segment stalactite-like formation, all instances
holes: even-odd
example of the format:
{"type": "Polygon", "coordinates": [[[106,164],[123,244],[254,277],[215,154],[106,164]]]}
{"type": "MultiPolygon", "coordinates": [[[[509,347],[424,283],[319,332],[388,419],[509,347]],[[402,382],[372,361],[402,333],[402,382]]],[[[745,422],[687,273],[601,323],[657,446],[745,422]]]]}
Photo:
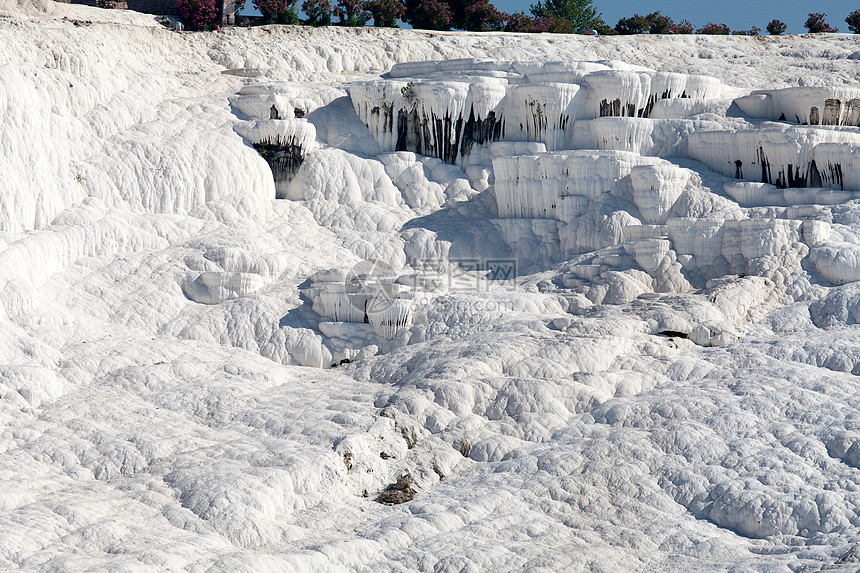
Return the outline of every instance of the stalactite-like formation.
{"type": "Polygon", "coordinates": [[[297,137],[283,138],[277,137],[273,140],[267,140],[253,144],[254,149],[266,160],[272,171],[276,184],[290,181],[301,165],[304,160],[305,154],[301,141],[297,137]]]}
{"type": "Polygon", "coordinates": [[[410,82],[386,80],[358,83],[350,87],[350,94],[356,113],[368,127],[380,146],[386,151],[410,151],[438,158],[449,163],[459,163],[471,153],[475,144],[483,145],[502,138],[504,119],[497,109],[505,94],[505,80],[491,78],[477,78],[473,82],[431,80],[410,82]]]}
{"type": "Polygon", "coordinates": [[[315,311],[326,319],[336,323],[346,323],[350,325],[369,325],[373,332],[386,339],[393,339],[399,329],[407,327],[411,324],[413,305],[412,295],[406,287],[386,281],[377,283],[374,277],[350,278],[345,272],[343,278],[330,282],[314,284],[306,290],[307,296],[313,301],[315,311]]]}
{"type": "Polygon", "coordinates": [[[860,127],[860,88],[835,87],[797,87],[774,90],[761,90],[735,100],[739,108],[747,115],[754,118],[788,121],[804,125],[814,125],[860,127]]]}
{"type": "Polygon", "coordinates": [[[860,145],[860,134],[853,130],[774,126],[760,130],[695,132],[689,136],[689,155],[702,162],[721,174],[739,179],[750,179],[784,188],[827,187],[838,189],[860,190],[860,176],[856,167],[848,169],[849,165],[856,165],[856,155],[860,145]]]}
{"type": "Polygon", "coordinates": [[[465,59],[446,62],[422,62],[397,65],[389,75],[397,80],[377,80],[353,84],[349,91],[356,112],[384,150],[411,151],[439,158],[450,163],[466,163],[475,148],[500,140],[540,141],[551,151],[570,147],[575,120],[603,117],[648,117],[657,101],[680,98],[700,100],[719,97],[723,88],[718,80],[704,76],[646,71],[613,70],[602,64],[590,62],[494,62],[465,59]]]}
{"type": "Polygon", "coordinates": [[[300,167],[306,156],[315,146],[316,132],[312,124],[304,120],[296,119],[269,119],[238,123],[234,129],[254,147],[267,162],[271,168],[279,199],[283,198],[286,187],[300,167]]]}

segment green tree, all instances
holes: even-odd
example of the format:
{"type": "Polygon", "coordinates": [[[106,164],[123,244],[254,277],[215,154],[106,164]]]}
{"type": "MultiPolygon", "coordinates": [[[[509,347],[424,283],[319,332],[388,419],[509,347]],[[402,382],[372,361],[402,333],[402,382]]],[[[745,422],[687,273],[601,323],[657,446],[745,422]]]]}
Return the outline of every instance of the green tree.
{"type": "Polygon", "coordinates": [[[575,33],[581,33],[593,27],[593,23],[602,15],[592,5],[592,0],[545,0],[539,1],[535,4],[530,6],[530,11],[535,18],[561,18],[569,21],[573,25],[575,33]]]}

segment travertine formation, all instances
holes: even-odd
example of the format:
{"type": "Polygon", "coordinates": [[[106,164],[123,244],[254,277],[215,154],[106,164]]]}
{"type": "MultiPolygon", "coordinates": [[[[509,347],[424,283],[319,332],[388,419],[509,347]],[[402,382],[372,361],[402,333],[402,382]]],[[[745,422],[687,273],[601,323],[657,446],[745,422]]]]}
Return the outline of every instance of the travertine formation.
{"type": "Polygon", "coordinates": [[[0,570],[401,571],[812,571],[850,568],[860,551],[860,393],[860,224],[853,103],[860,35],[820,34],[755,37],[689,35],[612,37],[283,26],[178,34],[139,14],[31,0],[0,0],[0,436],[0,532],[0,570]],[[608,52],[655,69],[601,60],[608,52]],[[422,62],[466,55],[497,58],[422,62]]]}
{"type": "MultiPolygon", "coordinates": [[[[377,144],[383,164],[390,166],[396,153],[412,152],[463,167],[474,192],[490,188],[495,205],[497,230],[522,264],[578,256],[561,280],[566,287],[581,290],[592,303],[621,302],[645,293],[689,292],[725,275],[760,275],[783,288],[807,257],[827,280],[840,284],[860,275],[853,257],[834,256],[834,239],[821,209],[851,201],[860,190],[856,88],[795,88],[755,92],[737,97],[716,78],[649,70],[615,62],[528,62],[463,59],[397,64],[385,79],[355,82],[347,86],[352,107],[377,144]]],[[[335,100],[337,94],[290,84],[248,85],[233,102],[239,112],[259,119],[235,127],[254,146],[264,142],[289,158],[270,162],[280,197],[317,202],[308,184],[287,185],[314,147],[314,127],[304,115],[335,100]]],[[[380,286],[339,281],[308,290],[328,336],[341,339],[349,328],[364,328],[387,340],[412,322],[409,299],[380,286]],[[374,311],[364,308],[374,299],[389,301],[374,311]]],[[[372,192],[360,191],[361,200],[379,201],[381,187],[374,183],[372,192]]],[[[362,349],[336,346],[336,355],[353,356],[362,349]]],[[[247,280],[229,275],[226,285],[244,285],[247,280]]],[[[210,284],[215,278],[201,276],[197,283],[210,284]]]]}
{"type": "Polygon", "coordinates": [[[608,291],[603,285],[621,272],[633,277],[635,286],[625,292],[683,292],[728,274],[759,274],[782,284],[807,256],[825,277],[840,283],[856,275],[851,257],[832,257],[822,208],[852,201],[860,190],[857,120],[857,88],[795,88],[755,92],[737,98],[715,78],[639,69],[614,62],[521,62],[459,60],[402,64],[390,71],[392,79],[352,84],[349,89],[355,110],[384,150],[412,150],[465,166],[468,172],[488,171],[499,219],[496,225],[524,264],[536,253],[564,258],[580,253],[597,252],[571,267],[565,285],[583,288],[593,302],[600,302],[608,291]],[[484,122],[491,117],[493,128],[474,139],[466,126],[484,122]],[[530,235],[542,247],[523,251],[515,248],[530,235]],[[527,149],[513,142],[533,142],[544,147],[527,149]]]}

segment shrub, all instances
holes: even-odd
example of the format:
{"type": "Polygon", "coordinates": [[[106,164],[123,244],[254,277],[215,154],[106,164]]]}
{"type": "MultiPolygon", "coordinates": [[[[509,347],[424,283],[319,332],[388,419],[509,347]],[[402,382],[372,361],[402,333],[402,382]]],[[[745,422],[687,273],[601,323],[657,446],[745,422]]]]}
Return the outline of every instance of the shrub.
{"type": "Polygon", "coordinates": [[[298,23],[298,16],[294,5],[297,0],[253,0],[253,6],[260,11],[266,23],[293,24],[298,23]]]}
{"type": "Polygon", "coordinates": [[[809,33],[833,33],[838,32],[838,29],[831,27],[825,20],[826,14],[822,13],[809,13],[806,21],[804,25],[808,30],[809,33]]]}
{"type": "MultiPolygon", "coordinates": [[[[553,17],[539,17],[533,18],[528,16],[521,12],[517,12],[512,14],[507,15],[507,21],[504,27],[504,31],[526,33],[548,33],[571,34],[577,33],[578,28],[577,24],[563,18],[553,17]]],[[[592,24],[586,29],[593,29],[597,30],[599,34],[614,34],[614,31],[610,28],[602,20],[598,19],[590,23],[592,24]]]]}
{"type": "Polygon", "coordinates": [[[505,25],[504,30],[508,32],[527,33],[532,31],[533,19],[525,14],[521,11],[519,11],[508,15],[508,18],[505,25]]]}
{"type": "Polygon", "coordinates": [[[575,22],[565,18],[559,17],[550,17],[545,19],[537,18],[535,20],[537,24],[540,20],[540,25],[546,27],[546,31],[550,33],[563,34],[578,34],[584,31],[583,26],[575,22]]]}
{"type": "Polygon", "coordinates": [[[704,35],[730,35],[730,28],[726,25],[721,23],[719,24],[710,23],[710,21],[707,25],[700,28],[696,31],[697,34],[704,35]]]}
{"type": "Polygon", "coordinates": [[[530,11],[536,20],[543,19],[555,26],[559,26],[566,31],[559,33],[581,33],[586,31],[592,23],[601,16],[592,5],[592,0],[544,0],[530,6],[530,11]]]}
{"type": "Polygon", "coordinates": [[[766,29],[770,35],[782,35],[787,30],[787,25],[783,22],[779,20],[775,19],[767,24],[766,29]]]}
{"type": "Polygon", "coordinates": [[[307,17],[306,24],[314,26],[327,26],[331,24],[332,7],[329,0],[305,0],[301,6],[307,17]]]}
{"type": "Polygon", "coordinates": [[[509,15],[496,9],[488,0],[478,0],[466,6],[465,11],[464,28],[469,31],[476,31],[480,32],[491,31],[498,31],[503,30],[508,19],[509,15]]]}
{"type": "Polygon", "coordinates": [[[645,16],[648,27],[648,32],[651,34],[666,34],[670,32],[673,24],[672,18],[660,14],[659,10],[645,16]]]}
{"type": "Polygon", "coordinates": [[[367,21],[371,18],[371,14],[363,8],[361,0],[339,0],[338,5],[334,10],[334,14],[339,18],[339,25],[351,27],[359,27],[364,26],[367,21]]]}
{"type": "Polygon", "coordinates": [[[615,31],[619,34],[622,35],[643,34],[648,29],[649,25],[647,18],[638,14],[634,14],[632,17],[619,19],[615,27],[615,31]]]}
{"type": "Polygon", "coordinates": [[[215,0],[178,0],[177,5],[177,11],[181,20],[188,29],[197,30],[208,29],[213,26],[218,15],[218,10],[215,0]]]}
{"type": "Polygon", "coordinates": [[[676,23],[673,22],[669,31],[674,34],[694,34],[694,26],[686,19],[676,23]]]}
{"type": "Polygon", "coordinates": [[[856,34],[860,34],[860,10],[856,10],[849,14],[845,19],[845,21],[848,25],[849,30],[856,34]]]}
{"type": "Polygon", "coordinates": [[[446,3],[439,0],[406,0],[406,21],[411,24],[414,28],[434,30],[449,30],[453,19],[453,12],[450,6],[446,3]]]}
{"type": "Polygon", "coordinates": [[[762,30],[754,25],[750,30],[737,30],[732,32],[732,35],[745,36],[758,36],[762,30]]]}
{"type": "Polygon", "coordinates": [[[363,3],[364,9],[370,13],[374,21],[374,26],[379,27],[398,27],[397,20],[405,17],[406,7],[402,0],[370,0],[363,3]]]}
{"type": "Polygon", "coordinates": [[[597,31],[599,35],[615,35],[616,33],[614,29],[609,26],[602,18],[598,18],[589,24],[589,28],[597,31]]]}
{"type": "Polygon", "coordinates": [[[615,33],[623,35],[642,34],[646,33],[655,34],[661,34],[674,33],[675,24],[671,18],[667,16],[661,15],[659,10],[644,16],[635,13],[632,17],[619,19],[614,29],[615,33]]]}

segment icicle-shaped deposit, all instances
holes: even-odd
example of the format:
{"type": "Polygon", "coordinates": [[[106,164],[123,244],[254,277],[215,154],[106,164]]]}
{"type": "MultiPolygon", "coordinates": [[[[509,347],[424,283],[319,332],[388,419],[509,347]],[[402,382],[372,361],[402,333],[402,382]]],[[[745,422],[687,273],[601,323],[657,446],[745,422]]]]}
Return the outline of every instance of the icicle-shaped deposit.
{"type": "Polygon", "coordinates": [[[495,158],[493,164],[496,179],[494,189],[500,218],[551,218],[567,221],[583,213],[589,202],[603,193],[609,193],[616,189],[620,180],[630,174],[634,166],[661,163],[659,159],[623,152],[578,151],[573,151],[495,158]]]}
{"type": "Polygon", "coordinates": [[[545,142],[549,151],[565,149],[569,146],[568,130],[572,130],[573,122],[581,112],[582,108],[576,97],[581,88],[576,84],[540,82],[510,86],[504,103],[505,127],[505,138],[511,140],[540,141],[545,142]]]}
{"type": "Polygon", "coordinates": [[[399,329],[407,327],[411,324],[413,299],[405,294],[395,299],[379,299],[372,301],[368,308],[367,317],[375,332],[379,335],[392,340],[399,329]]]}
{"type": "Polygon", "coordinates": [[[666,72],[634,72],[613,70],[594,72],[585,76],[583,82],[590,90],[588,107],[589,117],[648,117],[655,103],[660,100],[678,98],[714,99],[720,97],[722,92],[722,83],[715,78],[698,75],[689,75],[666,72]]]}
{"type": "Polygon", "coordinates": [[[613,69],[601,62],[521,62],[467,59],[434,62],[415,62],[396,65],[388,75],[396,80],[378,80],[353,84],[349,90],[356,113],[385,151],[411,151],[436,157],[450,163],[464,162],[476,144],[480,145],[501,139],[544,142],[551,151],[569,148],[576,137],[572,134],[576,120],[608,117],[647,118],[657,101],[676,98],[694,98],[700,106],[722,95],[723,86],[717,79],[703,76],[629,69],[613,69]]]}
{"type": "Polygon", "coordinates": [[[323,317],[333,322],[360,325],[369,324],[377,335],[392,339],[399,329],[411,325],[412,315],[412,294],[405,286],[387,282],[381,283],[360,281],[320,283],[314,284],[306,292],[314,303],[313,309],[323,317]]]}
{"type": "Polygon", "coordinates": [[[860,190],[860,176],[855,153],[860,145],[860,134],[853,130],[792,127],[770,124],[768,128],[752,130],[696,132],[689,135],[689,156],[704,163],[713,170],[730,177],[773,184],[778,187],[827,187],[850,190],[860,190]]]}
{"type": "Polygon", "coordinates": [[[760,90],[736,99],[735,103],[749,117],[793,122],[811,125],[860,126],[860,88],[852,87],[835,86],[833,87],[795,87],[776,90],[760,90]]]}
{"type": "Polygon", "coordinates": [[[307,155],[315,146],[316,138],[316,131],[313,125],[303,120],[290,119],[286,120],[259,120],[239,122],[234,126],[234,130],[253,146],[267,162],[272,170],[278,197],[282,197],[287,185],[298,170],[307,155]]]}
{"type": "Polygon", "coordinates": [[[410,151],[438,158],[449,163],[455,163],[470,153],[474,144],[482,144],[499,139],[502,134],[502,118],[497,108],[505,96],[505,79],[481,77],[463,81],[434,81],[412,82],[389,80],[356,83],[350,87],[349,92],[357,115],[368,127],[381,148],[386,151],[410,151]]]}

